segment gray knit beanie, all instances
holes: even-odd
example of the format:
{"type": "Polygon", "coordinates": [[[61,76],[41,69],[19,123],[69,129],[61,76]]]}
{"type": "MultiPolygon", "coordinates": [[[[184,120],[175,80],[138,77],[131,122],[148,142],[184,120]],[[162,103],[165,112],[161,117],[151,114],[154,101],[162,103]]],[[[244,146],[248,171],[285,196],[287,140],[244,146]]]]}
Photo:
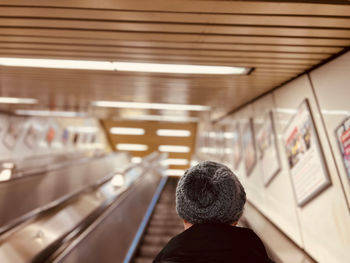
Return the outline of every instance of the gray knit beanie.
{"type": "Polygon", "coordinates": [[[232,171],[225,165],[209,161],[204,161],[187,170],[179,180],[176,191],[176,209],[179,216],[192,224],[207,223],[224,223],[231,224],[238,221],[243,212],[243,208],[246,200],[246,195],[243,187],[232,171]]]}

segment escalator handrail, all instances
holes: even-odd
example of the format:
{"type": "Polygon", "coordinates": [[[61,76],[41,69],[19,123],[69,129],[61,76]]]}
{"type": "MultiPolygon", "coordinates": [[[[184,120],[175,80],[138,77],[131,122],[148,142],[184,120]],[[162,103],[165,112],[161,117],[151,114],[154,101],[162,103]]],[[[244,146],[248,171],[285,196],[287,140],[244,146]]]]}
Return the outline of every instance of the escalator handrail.
{"type": "MultiPolygon", "coordinates": [[[[143,166],[143,170],[141,175],[127,188],[121,188],[119,193],[115,196],[109,199],[104,202],[96,209],[89,215],[85,218],[76,226],[42,251],[30,262],[34,263],[49,262],[53,262],[57,257],[61,257],[69,253],[69,249],[67,250],[70,244],[80,236],[86,230],[98,219],[113,205],[115,205],[115,208],[126,198],[127,194],[131,192],[141,181],[141,180],[147,173],[150,169],[150,165],[146,165],[149,163],[152,163],[155,158],[148,158],[150,159],[140,164],[132,165],[125,173],[130,169],[132,169],[138,166],[143,166]]],[[[90,229],[91,232],[94,229],[90,229]]]]}
{"type": "MultiPolygon", "coordinates": [[[[84,155],[88,153],[90,151],[73,151],[75,152],[65,153],[58,153],[44,154],[40,154],[26,157],[22,158],[12,159],[4,159],[0,160],[0,165],[5,163],[9,163],[16,164],[23,162],[35,161],[35,160],[48,158],[49,159],[58,159],[62,157],[64,158],[62,159],[66,159],[70,156],[80,155],[84,155]]],[[[23,170],[25,168],[28,168],[23,166],[23,170]]],[[[31,168],[32,167],[28,167],[29,168],[31,168]]]]}
{"type": "Polygon", "coordinates": [[[69,167],[73,165],[77,165],[89,162],[90,161],[96,159],[104,158],[108,158],[111,156],[109,155],[104,155],[100,156],[95,156],[79,158],[78,160],[71,161],[73,160],[67,160],[61,163],[57,164],[53,164],[39,168],[39,170],[35,170],[33,169],[29,171],[16,173],[16,172],[12,175],[10,179],[2,181],[0,181],[0,184],[3,184],[12,182],[16,180],[19,180],[33,176],[44,175],[44,174],[69,167]]]}
{"type": "Polygon", "coordinates": [[[118,172],[117,171],[110,173],[93,183],[79,189],[73,192],[67,194],[43,206],[33,210],[19,217],[2,227],[0,227],[0,236],[7,233],[16,227],[23,223],[34,219],[38,217],[44,213],[51,211],[56,208],[67,203],[74,198],[75,198],[103,184],[109,180],[117,173],[124,173],[136,166],[132,165],[127,167],[124,171],[118,172]]]}

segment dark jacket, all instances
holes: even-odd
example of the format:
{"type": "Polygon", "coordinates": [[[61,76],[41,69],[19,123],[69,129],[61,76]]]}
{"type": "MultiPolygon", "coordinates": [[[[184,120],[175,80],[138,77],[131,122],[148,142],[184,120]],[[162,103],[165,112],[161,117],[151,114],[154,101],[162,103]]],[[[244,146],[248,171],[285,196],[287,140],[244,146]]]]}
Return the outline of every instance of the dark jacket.
{"type": "Polygon", "coordinates": [[[206,262],[215,263],[227,263],[231,262],[248,263],[271,263],[269,259],[264,246],[259,237],[251,230],[247,228],[237,227],[224,224],[211,224],[196,224],[173,238],[167,244],[152,262],[156,263],[160,262],[165,263],[179,262],[198,263],[206,262]]]}

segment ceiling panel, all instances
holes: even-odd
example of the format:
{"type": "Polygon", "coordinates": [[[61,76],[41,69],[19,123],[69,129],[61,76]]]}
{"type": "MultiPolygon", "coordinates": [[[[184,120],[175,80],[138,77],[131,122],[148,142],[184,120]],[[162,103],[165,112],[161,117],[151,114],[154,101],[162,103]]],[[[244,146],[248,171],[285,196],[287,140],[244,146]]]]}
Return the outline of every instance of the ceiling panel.
{"type": "Polygon", "coordinates": [[[111,145],[116,149],[116,144],[138,144],[147,145],[148,149],[145,151],[128,151],[134,157],[140,157],[142,158],[157,150],[160,145],[185,146],[189,147],[189,152],[167,152],[168,158],[181,159],[185,159],[188,161],[188,165],[172,165],[168,167],[171,169],[188,169],[194,150],[195,138],[197,125],[194,123],[176,123],[147,121],[141,121],[137,122],[133,121],[112,121],[110,120],[101,122],[106,130],[111,145]],[[122,135],[109,133],[112,127],[135,128],[139,128],[144,129],[145,135],[122,135]],[[190,132],[190,136],[186,137],[160,136],[157,135],[157,129],[165,129],[186,130],[190,132]]]}
{"type": "MultiPolygon", "coordinates": [[[[281,1],[209,1],[187,0],[125,0],[101,1],[89,0],[79,1],[1,0],[0,5],[0,57],[17,57],[120,61],[239,66],[251,67],[255,69],[249,76],[213,76],[174,74],[157,74],[91,71],[1,67],[0,72],[0,89],[3,96],[35,96],[41,101],[35,108],[66,109],[81,109],[102,118],[120,117],[122,111],[113,109],[97,109],[91,106],[92,100],[106,100],[196,104],[213,106],[215,118],[276,87],[338,53],[350,46],[350,6],[347,1],[281,1]]],[[[1,110],[11,110],[24,106],[0,105],[1,110]]],[[[195,117],[199,114],[194,112],[188,114],[195,117]]]]}

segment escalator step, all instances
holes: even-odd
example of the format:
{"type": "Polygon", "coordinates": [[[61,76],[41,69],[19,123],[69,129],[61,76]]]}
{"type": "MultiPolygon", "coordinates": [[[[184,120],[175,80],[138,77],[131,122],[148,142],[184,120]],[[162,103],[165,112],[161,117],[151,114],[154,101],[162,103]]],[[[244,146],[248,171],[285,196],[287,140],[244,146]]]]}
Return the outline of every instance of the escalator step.
{"type": "Polygon", "coordinates": [[[133,261],[133,263],[151,263],[156,256],[160,251],[168,242],[171,238],[184,231],[183,222],[177,214],[175,206],[175,192],[177,183],[177,179],[169,179],[167,184],[164,189],[153,212],[151,219],[143,237],[140,245],[133,261]]]}
{"type": "Polygon", "coordinates": [[[166,214],[156,214],[154,215],[153,215],[152,219],[160,220],[164,220],[166,221],[171,220],[178,219],[177,215],[176,218],[174,215],[166,214]]]}
{"type": "Polygon", "coordinates": [[[147,234],[160,235],[172,235],[174,236],[182,232],[183,231],[183,227],[181,225],[175,228],[163,227],[148,227],[147,230],[147,234]]]}
{"type": "Polygon", "coordinates": [[[158,253],[160,252],[163,247],[162,245],[147,245],[145,244],[141,246],[139,255],[142,257],[150,257],[155,258],[158,253]]]}
{"type": "Polygon", "coordinates": [[[135,259],[134,263],[152,263],[152,262],[154,258],[152,257],[139,257],[135,259]]]}
{"type": "Polygon", "coordinates": [[[165,221],[163,220],[158,220],[154,219],[156,220],[151,220],[150,225],[148,226],[153,227],[169,227],[169,228],[182,226],[183,225],[181,221],[177,219],[165,221]]]}
{"type": "Polygon", "coordinates": [[[143,243],[149,245],[164,245],[174,236],[170,235],[165,235],[161,236],[155,235],[151,235],[147,234],[147,236],[146,234],[143,240],[143,243]]]}

